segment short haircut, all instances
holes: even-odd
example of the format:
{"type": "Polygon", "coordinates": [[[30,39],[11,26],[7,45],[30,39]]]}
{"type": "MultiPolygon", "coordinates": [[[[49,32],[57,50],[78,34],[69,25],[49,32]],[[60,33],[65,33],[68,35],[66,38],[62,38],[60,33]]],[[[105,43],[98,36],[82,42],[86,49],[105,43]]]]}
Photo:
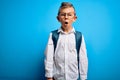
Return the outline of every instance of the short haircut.
{"type": "MultiPolygon", "coordinates": [[[[75,12],[75,9],[73,5],[74,4],[72,4],[69,2],[62,2],[58,12],[58,16],[60,14],[60,10],[66,8],[72,7],[74,10],[75,12]]],[[[76,13],[75,14],[76,16],[76,13]]]]}

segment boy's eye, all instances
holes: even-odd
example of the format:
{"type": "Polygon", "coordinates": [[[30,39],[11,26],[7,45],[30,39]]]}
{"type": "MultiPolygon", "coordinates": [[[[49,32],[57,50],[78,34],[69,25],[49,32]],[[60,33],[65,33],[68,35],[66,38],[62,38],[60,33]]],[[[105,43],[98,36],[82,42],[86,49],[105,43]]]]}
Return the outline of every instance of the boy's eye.
{"type": "Polygon", "coordinates": [[[68,16],[72,16],[72,14],[68,14],[68,16]]]}
{"type": "Polygon", "coordinates": [[[61,13],[60,16],[73,16],[75,14],[69,13],[61,13]]]}
{"type": "Polygon", "coordinates": [[[67,14],[60,14],[60,16],[65,16],[67,14]]]}

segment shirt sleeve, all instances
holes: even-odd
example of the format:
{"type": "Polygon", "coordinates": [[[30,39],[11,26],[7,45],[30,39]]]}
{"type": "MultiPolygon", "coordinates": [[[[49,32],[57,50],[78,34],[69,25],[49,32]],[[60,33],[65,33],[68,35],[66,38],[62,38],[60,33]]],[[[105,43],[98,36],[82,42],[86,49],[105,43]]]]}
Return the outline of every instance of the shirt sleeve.
{"type": "Polygon", "coordinates": [[[79,71],[80,69],[79,73],[80,71],[80,76],[81,80],[86,80],[87,78],[88,64],[87,52],[85,43],[83,34],[82,36],[82,40],[80,50],[79,57],[80,58],[79,61],[80,59],[79,63],[80,68],[79,71]]]}
{"type": "Polygon", "coordinates": [[[46,47],[45,54],[45,77],[47,77],[52,78],[53,76],[53,66],[54,62],[53,61],[54,47],[52,39],[52,34],[51,32],[48,40],[48,43],[46,47]]]}

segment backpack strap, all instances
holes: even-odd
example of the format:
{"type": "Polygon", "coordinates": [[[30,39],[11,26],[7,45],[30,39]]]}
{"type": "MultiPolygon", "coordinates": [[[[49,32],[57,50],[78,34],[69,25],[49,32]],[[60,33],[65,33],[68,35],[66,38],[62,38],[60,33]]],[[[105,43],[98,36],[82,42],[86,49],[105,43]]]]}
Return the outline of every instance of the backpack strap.
{"type": "Polygon", "coordinates": [[[76,45],[77,53],[79,53],[79,50],[81,45],[82,37],[82,33],[78,31],[76,31],[75,35],[76,41],[76,45]]]}
{"type": "Polygon", "coordinates": [[[59,37],[59,33],[58,30],[54,30],[53,32],[52,30],[52,38],[54,46],[54,53],[57,45],[57,42],[59,37]]]}
{"type": "Polygon", "coordinates": [[[76,31],[75,35],[76,41],[76,45],[77,55],[78,67],[79,76],[78,80],[80,78],[79,65],[79,60],[80,62],[79,57],[79,52],[81,45],[82,37],[82,33],[78,31],[76,31]]]}

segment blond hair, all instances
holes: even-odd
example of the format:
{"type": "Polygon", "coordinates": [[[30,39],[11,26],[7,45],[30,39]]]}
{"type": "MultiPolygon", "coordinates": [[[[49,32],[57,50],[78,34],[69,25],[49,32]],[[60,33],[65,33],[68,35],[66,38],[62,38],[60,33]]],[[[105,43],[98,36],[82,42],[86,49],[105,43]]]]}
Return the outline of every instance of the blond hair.
{"type": "MultiPolygon", "coordinates": [[[[75,12],[75,9],[73,5],[74,4],[72,4],[68,2],[62,2],[58,12],[58,16],[59,14],[61,9],[72,7],[74,10],[75,12]]],[[[75,14],[76,16],[76,13],[75,14]]]]}

